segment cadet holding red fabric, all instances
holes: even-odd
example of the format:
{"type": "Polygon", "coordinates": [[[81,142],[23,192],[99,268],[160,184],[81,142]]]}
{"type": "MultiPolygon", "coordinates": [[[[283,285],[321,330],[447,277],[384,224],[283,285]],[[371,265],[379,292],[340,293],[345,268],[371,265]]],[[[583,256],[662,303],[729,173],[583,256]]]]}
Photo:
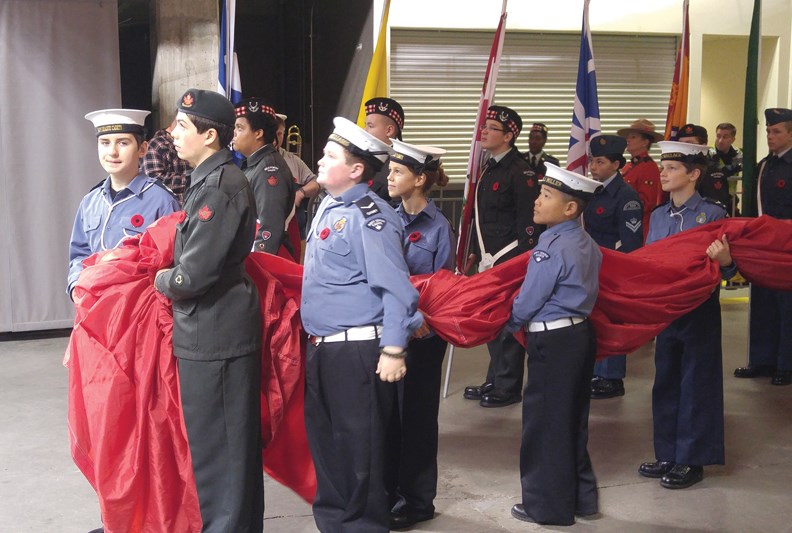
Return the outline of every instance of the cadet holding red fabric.
{"type": "Polygon", "coordinates": [[[526,275],[505,328],[507,332],[513,333],[524,327],[527,331],[528,377],[523,396],[523,425],[520,459],[522,502],[511,507],[512,516],[523,521],[552,525],[572,525],[576,516],[588,516],[598,512],[598,496],[595,479],[587,449],[590,389],[596,350],[595,333],[589,318],[598,294],[602,254],[594,240],[581,228],[580,217],[587,203],[601,186],[598,182],[546,163],[547,173],[542,182],[541,192],[534,205],[534,221],[547,225],[531,255],[526,275]]]}
{"type": "Polygon", "coordinates": [[[233,164],[231,153],[226,147],[232,139],[235,117],[233,105],[219,93],[191,88],[180,98],[173,137],[177,153],[194,168],[184,204],[186,219],[177,225],[173,267],[156,273],[155,288],[173,301],[173,351],[178,360],[180,393],[203,524],[202,532],[261,532],[263,527],[263,506],[262,447],[260,408],[261,380],[261,314],[257,289],[245,270],[244,262],[251,250],[255,234],[256,204],[247,177],[233,164]]]}

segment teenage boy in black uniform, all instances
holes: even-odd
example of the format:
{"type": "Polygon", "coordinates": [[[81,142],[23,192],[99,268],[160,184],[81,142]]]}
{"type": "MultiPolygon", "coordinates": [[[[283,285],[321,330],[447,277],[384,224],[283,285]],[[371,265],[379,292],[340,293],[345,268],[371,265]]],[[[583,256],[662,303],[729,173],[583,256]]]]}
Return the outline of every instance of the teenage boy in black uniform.
{"type": "Polygon", "coordinates": [[[261,532],[263,525],[263,486],[260,425],[261,313],[256,287],[245,271],[244,262],[252,247],[256,222],[256,205],[248,180],[233,163],[231,152],[226,148],[232,139],[235,117],[234,106],[219,93],[191,88],[180,98],[173,138],[178,155],[194,168],[184,204],[185,220],[177,225],[173,268],[158,271],[154,287],[173,302],[173,351],[178,360],[181,401],[197,489],[204,532],[261,532]]]}
{"type": "Polygon", "coordinates": [[[249,98],[239,103],[235,108],[236,116],[234,132],[234,148],[245,157],[242,166],[242,170],[249,180],[256,200],[259,224],[254,245],[256,251],[276,254],[280,246],[284,245],[294,258],[299,259],[299,252],[292,249],[286,230],[286,223],[293,210],[294,198],[296,186],[291,171],[273,143],[277,136],[278,122],[275,110],[258,98],[249,98]]]}
{"type": "MultiPolygon", "coordinates": [[[[403,109],[397,101],[390,98],[377,97],[369,100],[365,103],[366,117],[365,131],[387,145],[391,145],[391,139],[402,140],[402,134],[405,118],[403,109]]],[[[388,181],[389,169],[387,163],[368,181],[370,189],[381,198],[393,206],[398,205],[398,200],[391,199],[388,190],[388,181]]]]}
{"type": "MultiPolygon", "coordinates": [[[[477,187],[474,218],[475,224],[472,239],[472,260],[479,260],[479,271],[483,271],[514,257],[534,247],[544,226],[534,222],[532,206],[539,192],[538,178],[514,146],[522,127],[521,117],[513,110],[502,106],[490,106],[481,133],[481,146],[489,151],[490,157],[477,187]]],[[[466,399],[479,400],[482,407],[500,407],[520,402],[524,370],[524,349],[512,335],[505,334],[487,344],[491,358],[485,382],[480,386],[467,386],[463,394],[466,399]]]]}

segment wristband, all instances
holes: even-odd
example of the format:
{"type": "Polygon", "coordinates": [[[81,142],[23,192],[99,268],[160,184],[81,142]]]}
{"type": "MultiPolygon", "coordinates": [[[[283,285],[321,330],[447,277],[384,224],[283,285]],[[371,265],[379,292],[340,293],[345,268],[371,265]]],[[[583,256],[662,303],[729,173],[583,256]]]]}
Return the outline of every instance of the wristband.
{"type": "Polygon", "coordinates": [[[389,353],[381,349],[379,354],[399,359],[404,359],[407,355],[407,351],[405,350],[400,351],[402,352],[394,353],[389,353]]]}

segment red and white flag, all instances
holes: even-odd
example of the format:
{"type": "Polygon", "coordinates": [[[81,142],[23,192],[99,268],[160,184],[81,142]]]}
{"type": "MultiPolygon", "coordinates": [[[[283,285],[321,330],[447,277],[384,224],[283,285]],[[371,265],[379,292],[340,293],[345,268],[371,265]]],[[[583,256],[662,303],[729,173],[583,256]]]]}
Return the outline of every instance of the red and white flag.
{"type": "Polygon", "coordinates": [[[485,74],[472,140],[464,192],[463,210],[460,222],[456,256],[456,268],[458,273],[465,273],[467,258],[469,254],[472,223],[475,203],[476,188],[482,172],[482,162],[484,150],[480,145],[481,141],[481,128],[486,120],[487,110],[491,104],[494,96],[505,32],[507,14],[506,10],[507,0],[503,0],[500,21],[495,34],[485,74]]]}

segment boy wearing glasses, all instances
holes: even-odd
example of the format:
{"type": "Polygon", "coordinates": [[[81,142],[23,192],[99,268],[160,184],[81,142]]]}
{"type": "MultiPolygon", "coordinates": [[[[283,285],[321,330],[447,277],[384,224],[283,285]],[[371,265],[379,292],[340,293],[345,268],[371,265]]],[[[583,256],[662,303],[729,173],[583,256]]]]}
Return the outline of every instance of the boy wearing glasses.
{"type": "MultiPolygon", "coordinates": [[[[482,271],[504,262],[534,247],[544,226],[534,224],[532,207],[541,189],[533,171],[514,146],[522,128],[522,120],[514,110],[501,106],[491,106],[488,110],[485,122],[481,129],[481,146],[489,151],[489,158],[477,188],[474,216],[475,224],[471,260],[478,261],[478,270],[482,271]]],[[[521,398],[524,350],[512,335],[507,334],[487,344],[491,358],[486,379],[482,385],[466,387],[464,394],[465,399],[479,400],[482,407],[501,407],[519,402],[521,398]]]]}

